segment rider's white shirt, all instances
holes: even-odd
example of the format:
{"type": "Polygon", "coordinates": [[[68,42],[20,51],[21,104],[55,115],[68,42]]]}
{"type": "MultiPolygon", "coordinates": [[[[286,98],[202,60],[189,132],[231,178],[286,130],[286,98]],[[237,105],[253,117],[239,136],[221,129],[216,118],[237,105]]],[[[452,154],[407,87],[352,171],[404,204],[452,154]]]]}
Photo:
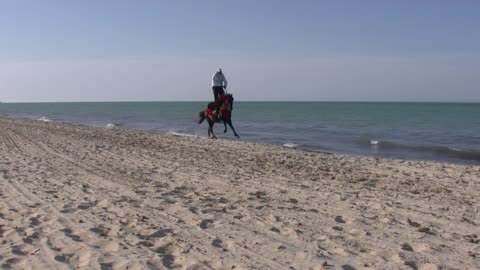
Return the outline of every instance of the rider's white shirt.
{"type": "Polygon", "coordinates": [[[222,86],[226,88],[228,83],[223,73],[216,72],[213,76],[212,79],[212,86],[218,86],[222,87],[222,86]]]}

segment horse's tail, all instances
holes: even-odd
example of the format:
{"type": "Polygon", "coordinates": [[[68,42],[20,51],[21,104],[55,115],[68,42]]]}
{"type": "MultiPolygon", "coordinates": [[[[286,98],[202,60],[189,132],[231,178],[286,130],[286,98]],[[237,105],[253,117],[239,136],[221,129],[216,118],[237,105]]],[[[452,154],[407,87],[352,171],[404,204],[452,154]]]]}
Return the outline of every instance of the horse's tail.
{"type": "Polygon", "coordinates": [[[199,111],[199,117],[198,124],[200,124],[205,120],[206,116],[206,115],[205,111],[201,111],[200,113],[199,111]]]}

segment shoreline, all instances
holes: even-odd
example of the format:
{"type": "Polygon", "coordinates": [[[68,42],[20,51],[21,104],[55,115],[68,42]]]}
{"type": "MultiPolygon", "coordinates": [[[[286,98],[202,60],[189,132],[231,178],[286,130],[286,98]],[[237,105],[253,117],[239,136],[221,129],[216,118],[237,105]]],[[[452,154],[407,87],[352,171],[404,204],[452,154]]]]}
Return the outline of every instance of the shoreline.
{"type": "Polygon", "coordinates": [[[60,122],[52,122],[0,117],[0,233],[3,240],[0,259],[2,267],[18,269],[85,268],[92,269],[144,269],[148,268],[171,269],[480,269],[480,198],[480,166],[454,164],[441,162],[405,160],[317,152],[251,142],[175,136],[121,128],[106,128],[60,122]]]}
{"type": "MultiPolygon", "coordinates": [[[[453,164],[471,166],[480,166],[480,160],[469,158],[456,157],[454,158],[438,157],[434,158],[408,157],[403,157],[396,154],[389,154],[385,153],[375,154],[358,153],[338,150],[332,150],[319,147],[298,144],[290,142],[286,143],[276,143],[248,140],[238,140],[242,142],[258,143],[256,144],[277,146],[309,152],[328,153],[339,155],[355,156],[359,157],[388,159],[410,161],[420,161],[453,164]],[[290,144],[296,145],[295,147],[285,146],[290,144]]],[[[79,122],[74,122],[59,120],[54,120],[44,117],[38,119],[0,115],[0,117],[23,120],[36,121],[52,122],[84,126],[96,128],[112,128],[136,131],[152,134],[158,134],[164,136],[174,135],[180,137],[190,137],[207,138],[207,136],[172,131],[154,130],[147,130],[136,128],[125,127],[114,123],[109,123],[102,126],[79,122]]],[[[456,153],[480,155],[480,152],[474,149],[458,149],[451,147],[435,147],[437,151],[443,151],[448,150],[456,153]]],[[[233,141],[239,141],[232,137],[227,137],[225,138],[218,138],[222,140],[233,141]]],[[[410,148],[427,148],[429,147],[417,146],[410,146],[410,148]]]]}

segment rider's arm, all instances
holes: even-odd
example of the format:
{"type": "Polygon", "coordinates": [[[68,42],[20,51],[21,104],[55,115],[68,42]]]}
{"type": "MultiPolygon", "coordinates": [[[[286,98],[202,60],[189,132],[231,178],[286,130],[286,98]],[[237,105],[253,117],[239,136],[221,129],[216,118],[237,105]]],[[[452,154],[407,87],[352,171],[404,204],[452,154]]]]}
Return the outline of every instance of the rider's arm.
{"type": "Polygon", "coordinates": [[[215,75],[217,74],[213,74],[212,79],[212,86],[214,86],[215,79],[215,75]]]}
{"type": "Polygon", "coordinates": [[[223,82],[223,86],[226,90],[228,84],[227,80],[224,74],[222,74],[223,76],[223,80],[224,84],[223,82]]]}

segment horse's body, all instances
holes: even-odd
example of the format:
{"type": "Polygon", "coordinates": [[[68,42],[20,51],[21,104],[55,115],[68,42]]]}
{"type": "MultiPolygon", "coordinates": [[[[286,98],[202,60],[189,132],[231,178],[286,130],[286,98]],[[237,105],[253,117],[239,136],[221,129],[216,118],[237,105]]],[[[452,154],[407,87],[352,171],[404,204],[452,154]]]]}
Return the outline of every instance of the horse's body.
{"type": "Polygon", "coordinates": [[[199,115],[200,116],[199,123],[200,124],[206,119],[209,125],[208,134],[209,138],[217,138],[213,131],[213,127],[215,123],[223,122],[225,127],[224,132],[225,134],[227,131],[227,124],[229,125],[233,132],[235,136],[239,138],[239,136],[236,132],[232,124],[231,116],[233,108],[233,96],[230,94],[225,94],[220,96],[216,102],[210,102],[208,105],[206,110],[200,112],[199,115]]]}

